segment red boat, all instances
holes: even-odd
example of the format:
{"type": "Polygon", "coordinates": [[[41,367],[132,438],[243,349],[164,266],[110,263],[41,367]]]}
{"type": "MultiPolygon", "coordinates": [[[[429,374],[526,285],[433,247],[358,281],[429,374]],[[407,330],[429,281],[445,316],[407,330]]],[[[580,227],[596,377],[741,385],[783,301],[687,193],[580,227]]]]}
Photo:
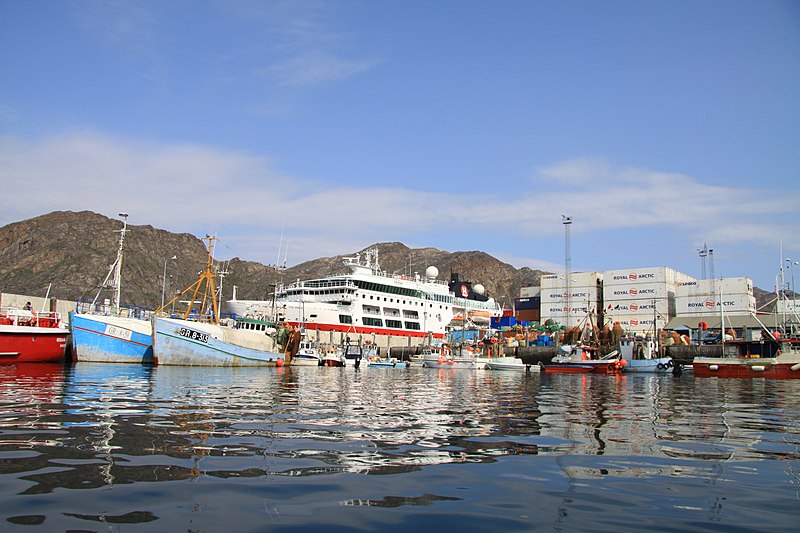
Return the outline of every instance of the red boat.
{"type": "Polygon", "coordinates": [[[747,378],[800,379],[800,338],[781,338],[771,337],[770,342],[762,343],[748,342],[730,343],[728,347],[735,349],[738,353],[720,357],[695,357],[693,361],[693,369],[696,377],[747,378]]]}
{"type": "Polygon", "coordinates": [[[618,373],[626,364],[625,360],[620,359],[618,353],[614,352],[604,357],[597,357],[597,348],[581,344],[579,345],[562,345],[557,355],[547,364],[543,364],[541,370],[550,373],[579,373],[612,374],[618,373]]]}
{"type": "Polygon", "coordinates": [[[0,364],[7,364],[41,362],[58,362],[63,361],[69,332],[63,325],[59,314],[51,312],[38,312],[9,307],[0,309],[0,364]]]}

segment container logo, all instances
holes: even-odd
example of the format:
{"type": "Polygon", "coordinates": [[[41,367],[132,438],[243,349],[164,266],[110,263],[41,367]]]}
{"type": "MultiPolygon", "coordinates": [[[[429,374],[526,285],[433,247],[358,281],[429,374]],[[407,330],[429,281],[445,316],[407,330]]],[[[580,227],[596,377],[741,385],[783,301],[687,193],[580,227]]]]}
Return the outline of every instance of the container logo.
{"type": "Polygon", "coordinates": [[[628,293],[631,295],[636,295],[638,294],[638,290],[634,288],[630,289],[629,289],[628,293]]]}
{"type": "Polygon", "coordinates": [[[631,319],[629,323],[632,326],[636,326],[640,323],[639,322],[638,320],[634,318],[635,319],[631,319]]]}
{"type": "Polygon", "coordinates": [[[704,302],[705,307],[710,308],[716,307],[715,306],[715,302],[712,300],[708,300],[704,302]]]}
{"type": "Polygon", "coordinates": [[[631,305],[630,306],[630,311],[637,311],[638,309],[638,305],[634,304],[633,304],[631,305]]]}
{"type": "Polygon", "coordinates": [[[628,275],[628,279],[631,281],[636,281],[637,279],[637,274],[635,273],[631,273],[628,275]]]}

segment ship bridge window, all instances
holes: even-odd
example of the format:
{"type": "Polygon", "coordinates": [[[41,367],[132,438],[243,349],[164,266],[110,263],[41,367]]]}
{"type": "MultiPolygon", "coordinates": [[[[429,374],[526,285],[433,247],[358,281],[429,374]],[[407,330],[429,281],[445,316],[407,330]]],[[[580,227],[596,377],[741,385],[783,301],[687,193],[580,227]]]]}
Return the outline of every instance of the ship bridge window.
{"type": "Polygon", "coordinates": [[[393,320],[387,319],[386,322],[386,326],[390,328],[402,328],[402,322],[398,320],[393,320]]]}
{"type": "Polygon", "coordinates": [[[343,324],[352,324],[352,316],[348,315],[339,315],[339,322],[343,324]]]}
{"type": "Polygon", "coordinates": [[[369,326],[382,327],[383,323],[382,319],[378,319],[370,317],[363,317],[362,322],[365,326],[369,326]]]}

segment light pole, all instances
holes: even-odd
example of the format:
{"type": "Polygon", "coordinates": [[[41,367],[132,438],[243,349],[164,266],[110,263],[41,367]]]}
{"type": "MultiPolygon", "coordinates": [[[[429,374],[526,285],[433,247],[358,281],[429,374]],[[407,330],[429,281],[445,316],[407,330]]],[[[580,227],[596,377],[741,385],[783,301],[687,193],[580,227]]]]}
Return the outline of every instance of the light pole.
{"type": "Polygon", "coordinates": [[[166,270],[168,261],[173,260],[177,260],[177,256],[173,255],[170,259],[166,259],[164,262],[164,266],[162,280],[161,308],[163,309],[165,301],[166,274],[166,270]]]}

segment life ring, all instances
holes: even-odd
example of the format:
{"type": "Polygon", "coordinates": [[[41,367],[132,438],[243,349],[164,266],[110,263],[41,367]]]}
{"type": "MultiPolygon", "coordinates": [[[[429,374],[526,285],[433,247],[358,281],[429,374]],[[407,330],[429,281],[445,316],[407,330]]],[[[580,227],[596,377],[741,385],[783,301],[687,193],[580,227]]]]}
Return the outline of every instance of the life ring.
{"type": "Polygon", "coordinates": [[[657,368],[660,370],[664,370],[666,368],[664,364],[659,362],[657,365],[657,368]]]}

